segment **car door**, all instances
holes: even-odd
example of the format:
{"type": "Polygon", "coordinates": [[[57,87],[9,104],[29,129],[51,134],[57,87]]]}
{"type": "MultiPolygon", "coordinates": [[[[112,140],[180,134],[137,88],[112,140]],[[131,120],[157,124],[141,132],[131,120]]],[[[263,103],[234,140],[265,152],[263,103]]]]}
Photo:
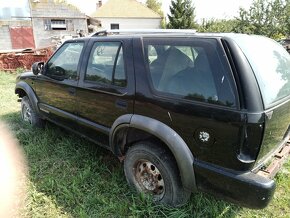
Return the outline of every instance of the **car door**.
{"type": "Polygon", "coordinates": [[[112,40],[105,38],[100,39],[92,38],[88,44],[89,51],[86,51],[86,55],[84,59],[80,80],[77,92],[77,108],[79,119],[79,123],[82,127],[81,129],[82,133],[102,145],[108,145],[108,136],[110,128],[116,119],[124,114],[133,113],[133,100],[135,87],[134,78],[134,73],[131,43],[131,39],[117,40],[112,41],[112,40]]]}
{"type": "MultiPolygon", "coordinates": [[[[148,74],[136,74],[136,93],[145,93],[151,92],[145,100],[143,96],[136,95],[134,110],[135,113],[155,119],[167,125],[179,134],[191,150],[196,159],[206,161],[226,167],[238,168],[240,163],[237,161],[238,151],[242,154],[243,150],[238,147],[243,133],[241,130],[244,123],[244,116],[241,112],[239,106],[239,99],[235,81],[230,67],[223,49],[219,41],[213,38],[201,38],[195,37],[181,38],[144,38],[143,43],[147,70],[143,70],[148,74]],[[147,79],[149,82],[142,82],[147,79]],[[142,83],[147,85],[138,85],[142,83]]],[[[143,55],[136,52],[137,55],[143,55]]]]}
{"type": "Polygon", "coordinates": [[[50,59],[46,64],[44,68],[43,73],[39,75],[36,84],[36,90],[39,100],[39,107],[41,112],[48,118],[52,121],[64,126],[68,127],[72,129],[77,129],[75,115],[76,93],[76,89],[78,81],[78,70],[79,62],[82,52],[84,46],[84,42],[78,41],[71,41],[62,45],[50,59]]]}

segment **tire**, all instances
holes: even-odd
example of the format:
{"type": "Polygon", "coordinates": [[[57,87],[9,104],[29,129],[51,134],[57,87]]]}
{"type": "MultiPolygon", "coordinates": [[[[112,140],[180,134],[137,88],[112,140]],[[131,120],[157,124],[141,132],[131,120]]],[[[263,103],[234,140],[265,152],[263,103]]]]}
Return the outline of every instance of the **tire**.
{"type": "Polygon", "coordinates": [[[185,191],[182,185],[178,169],[175,161],[172,155],[166,149],[161,146],[145,141],[147,142],[137,142],[134,146],[130,147],[126,155],[124,163],[124,170],[127,181],[130,186],[139,192],[146,193],[152,195],[153,201],[157,203],[164,204],[172,206],[179,206],[186,203],[191,193],[185,191]]]}
{"type": "Polygon", "coordinates": [[[31,104],[30,100],[29,100],[28,96],[24,96],[21,101],[21,117],[23,121],[30,124],[31,126],[36,127],[40,127],[40,128],[44,127],[44,120],[40,118],[38,114],[34,109],[31,104]]]}

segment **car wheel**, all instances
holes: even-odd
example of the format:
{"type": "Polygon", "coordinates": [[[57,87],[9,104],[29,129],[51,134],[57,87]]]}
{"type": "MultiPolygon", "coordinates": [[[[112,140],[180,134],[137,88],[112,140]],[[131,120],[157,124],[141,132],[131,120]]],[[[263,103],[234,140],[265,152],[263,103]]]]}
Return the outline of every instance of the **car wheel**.
{"type": "Polygon", "coordinates": [[[182,185],[180,178],[178,169],[175,161],[172,155],[164,148],[150,142],[140,142],[129,148],[124,163],[124,170],[127,181],[131,187],[133,187],[139,192],[147,193],[152,195],[154,201],[158,203],[165,204],[173,206],[178,206],[183,204],[187,201],[190,196],[190,192],[185,191],[182,185]]]}
{"type": "Polygon", "coordinates": [[[43,127],[44,125],[44,120],[40,118],[36,111],[34,110],[28,97],[26,96],[24,96],[21,101],[21,116],[24,122],[31,124],[32,126],[43,127]]]}

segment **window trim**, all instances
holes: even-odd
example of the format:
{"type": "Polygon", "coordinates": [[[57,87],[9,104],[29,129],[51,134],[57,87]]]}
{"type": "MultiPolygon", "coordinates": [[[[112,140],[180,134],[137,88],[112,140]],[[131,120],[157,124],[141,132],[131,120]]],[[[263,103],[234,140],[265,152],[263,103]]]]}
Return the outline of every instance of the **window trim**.
{"type": "MultiPolygon", "coordinates": [[[[187,103],[202,105],[209,107],[218,108],[222,108],[227,109],[231,111],[241,111],[240,105],[240,101],[237,86],[229,60],[227,58],[227,54],[222,44],[220,39],[216,38],[201,38],[195,37],[185,39],[180,37],[174,37],[165,39],[157,37],[144,37],[142,45],[143,49],[143,58],[145,65],[146,76],[149,83],[150,90],[155,97],[166,99],[175,100],[187,103]],[[150,64],[146,55],[146,51],[145,47],[155,42],[160,44],[160,45],[168,43],[169,44],[173,44],[177,41],[190,44],[192,39],[204,40],[207,39],[212,40],[216,40],[217,44],[217,51],[219,59],[222,66],[222,62],[227,62],[227,66],[228,70],[227,76],[230,81],[230,87],[233,91],[234,99],[235,106],[231,107],[224,105],[211,103],[209,102],[201,101],[194,99],[188,99],[184,98],[185,96],[180,95],[172,93],[169,93],[157,90],[154,86],[149,66],[150,64]],[[225,56],[227,60],[221,60],[220,57],[222,55],[221,52],[224,52],[223,56],[225,56]]],[[[213,75],[214,82],[216,83],[216,77],[217,76],[213,75]]]]}
{"type": "MultiPolygon", "coordinates": [[[[124,54],[124,50],[125,46],[124,46],[122,41],[119,41],[116,40],[112,41],[94,41],[90,47],[89,54],[86,62],[86,66],[84,70],[83,79],[83,83],[86,84],[96,84],[100,87],[106,87],[110,88],[110,87],[114,88],[123,89],[127,89],[128,87],[128,79],[127,68],[126,59],[124,54]],[[95,44],[98,43],[112,43],[110,42],[115,42],[120,43],[119,47],[117,51],[116,57],[114,63],[113,69],[112,76],[115,75],[115,67],[116,69],[115,61],[117,61],[120,50],[123,49],[123,53],[124,69],[126,82],[126,86],[119,86],[112,84],[114,83],[108,84],[110,83],[105,83],[97,81],[88,80],[86,79],[87,71],[91,55],[93,49],[95,44]]],[[[112,81],[113,83],[113,80],[112,81]]]]}

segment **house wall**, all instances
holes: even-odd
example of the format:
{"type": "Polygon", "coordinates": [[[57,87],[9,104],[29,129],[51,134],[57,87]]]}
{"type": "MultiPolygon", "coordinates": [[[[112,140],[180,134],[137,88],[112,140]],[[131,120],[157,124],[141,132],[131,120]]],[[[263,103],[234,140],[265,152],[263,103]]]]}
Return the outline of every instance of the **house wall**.
{"type": "Polygon", "coordinates": [[[157,29],[161,28],[161,19],[152,19],[140,18],[136,19],[132,18],[133,19],[123,18],[96,18],[101,21],[102,28],[107,29],[111,29],[111,24],[119,24],[119,29],[157,29]]]}
{"type": "Polygon", "coordinates": [[[9,27],[33,27],[33,32],[34,40],[36,48],[39,48],[51,45],[54,41],[55,36],[68,35],[77,35],[77,30],[82,30],[83,34],[87,34],[88,30],[87,25],[87,19],[85,15],[79,11],[79,9],[71,5],[69,5],[60,0],[59,1],[51,0],[40,0],[39,2],[31,0],[28,0],[30,7],[30,14],[31,18],[22,18],[19,20],[15,20],[11,19],[3,20],[0,16],[0,50],[7,50],[12,49],[12,45],[9,27]],[[52,19],[63,19],[69,21],[69,28],[66,30],[45,30],[45,20],[50,20],[52,19]]]}
{"type": "Polygon", "coordinates": [[[37,48],[47,46],[51,44],[56,36],[67,35],[77,35],[77,30],[82,30],[83,34],[87,34],[88,30],[87,25],[87,20],[85,14],[81,13],[76,7],[52,0],[44,0],[46,1],[41,1],[37,3],[31,2],[31,11],[32,21],[34,33],[35,43],[37,48]],[[68,21],[70,27],[66,30],[45,30],[45,22],[52,19],[62,19],[68,21]]]}
{"type": "Polygon", "coordinates": [[[86,19],[62,18],[73,23],[72,28],[73,29],[67,30],[45,30],[45,20],[51,19],[55,19],[55,17],[51,18],[33,18],[32,22],[33,24],[34,35],[36,47],[39,48],[43,47],[48,46],[55,42],[59,36],[70,35],[77,35],[77,30],[82,30],[86,35],[87,33],[87,24],[86,19]]]}
{"type": "Polygon", "coordinates": [[[8,50],[12,49],[12,43],[10,37],[9,26],[7,25],[3,26],[0,26],[0,50],[8,50]]]}
{"type": "Polygon", "coordinates": [[[0,23],[0,50],[11,50],[12,48],[12,43],[10,33],[10,27],[31,27],[31,21],[29,20],[9,20],[1,20],[0,23]]]}

